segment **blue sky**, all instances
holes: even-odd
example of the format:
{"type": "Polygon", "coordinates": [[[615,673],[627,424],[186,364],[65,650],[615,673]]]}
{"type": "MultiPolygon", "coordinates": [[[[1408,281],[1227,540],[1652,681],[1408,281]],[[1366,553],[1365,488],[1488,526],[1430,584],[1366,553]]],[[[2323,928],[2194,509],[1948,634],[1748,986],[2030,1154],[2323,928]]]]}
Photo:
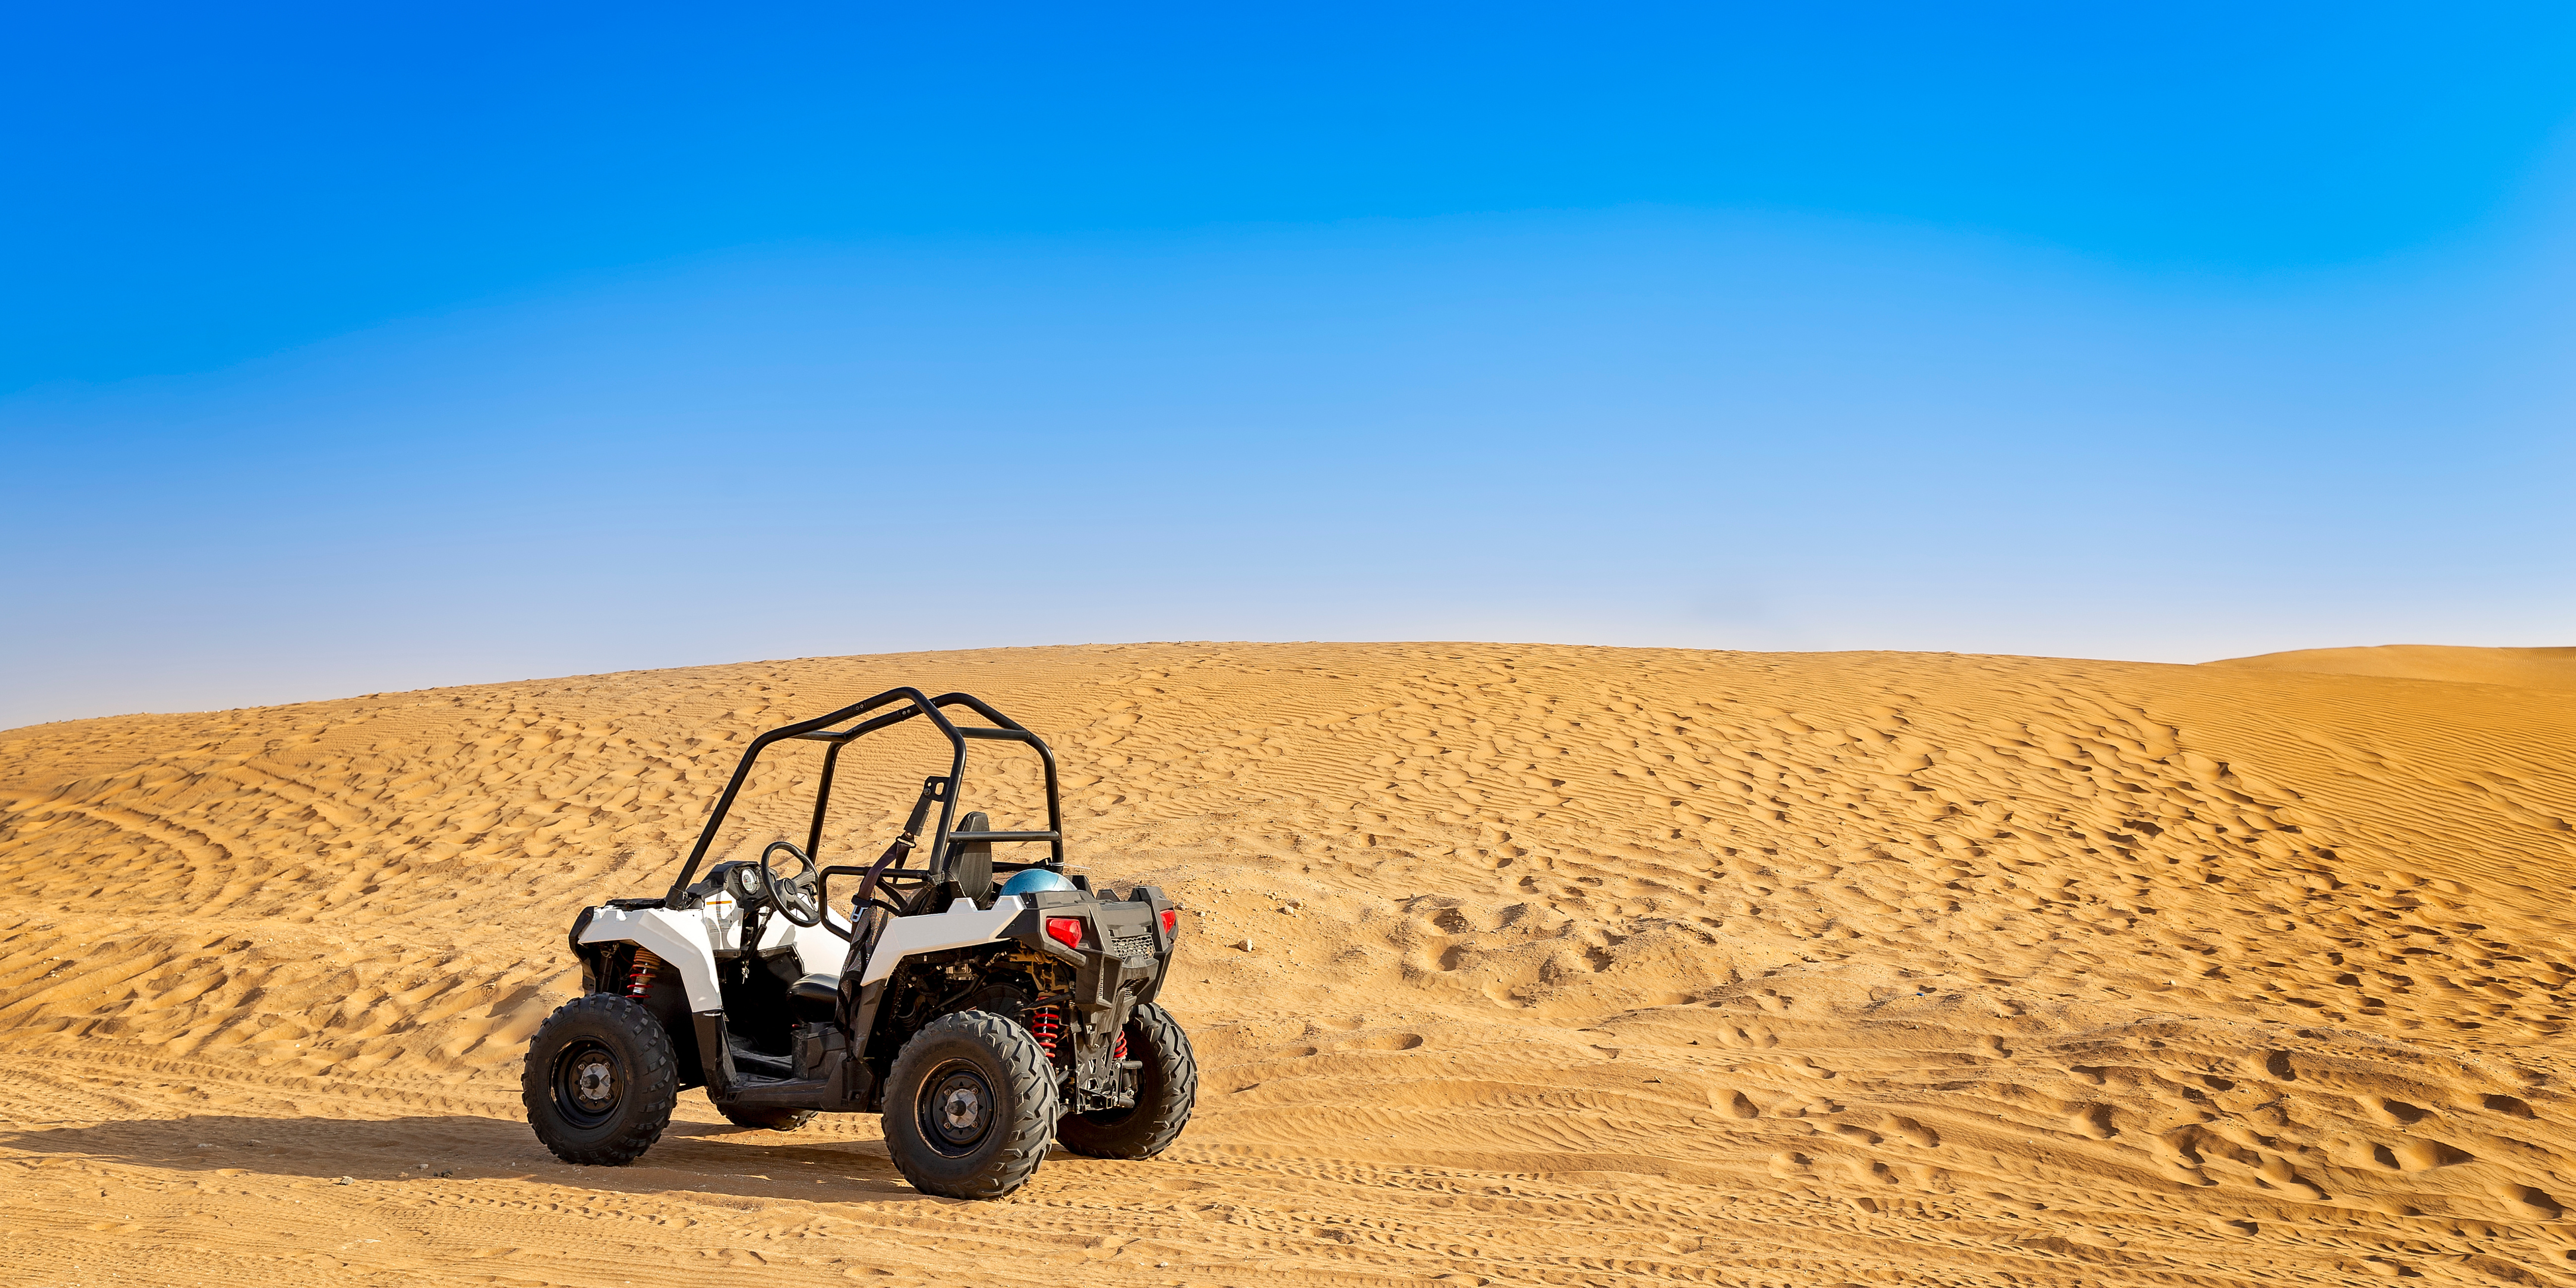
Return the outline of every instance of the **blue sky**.
{"type": "Polygon", "coordinates": [[[2119,15],[2035,5],[1122,9],[500,9],[19,10],[0,49],[0,525],[0,725],[542,675],[825,653],[1139,639],[1471,638],[1748,648],[1911,648],[2187,660],[2323,644],[2576,642],[2570,354],[2576,300],[2576,13],[2559,6],[2171,6],[2119,15]]]}

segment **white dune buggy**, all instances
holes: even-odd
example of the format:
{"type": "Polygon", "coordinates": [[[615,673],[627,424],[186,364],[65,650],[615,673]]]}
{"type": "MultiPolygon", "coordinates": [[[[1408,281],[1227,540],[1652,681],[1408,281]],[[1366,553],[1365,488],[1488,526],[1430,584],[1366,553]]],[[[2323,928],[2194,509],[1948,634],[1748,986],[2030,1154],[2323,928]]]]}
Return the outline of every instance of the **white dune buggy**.
{"type": "Polygon", "coordinates": [[[1001,1198],[1027,1181],[1055,1141],[1082,1155],[1141,1160],[1167,1149],[1191,1116],[1198,1076],[1181,1027],[1154,1001],[1170,964],[1179,919],[1161,890],[1140,884],[1121,898],[1066,873],[1055,760],[1040,739],[975,697],[898,688],[827,715],[767,732],[750,744],[670,891],[659,898],[615,899],[578,913],[569,940],[583,967],[584,995],[556,1009],[530,1041],[522,1097],[535,1133],[555,1155],[573,1164],[626,1165],[664,1132],[680,1090],[698,1086],[735,1123],[793,1131],[819,1112],[881,1112],[891,1159],[917,1189],[957,1198],[1001,1198]],[[944,733],[954,752],[946,775],[927,778],[900,836],[870,865],[818,864],[836,760],[851,740],[919,716],[944,733]],[[700,867],[762,752],[785,740],[825,744],[806,843],[771,842],[758,859],[700,867]],[[957,816],[970,739],[1020,743],[1043,761],[1048,824],[1044,831],[992,831],[981,811],[957,816]],[[1035,863],[994,862],[994,845],[1044,843],[1050,856],[1035,863]],[[836,875],[859,880],[846,915],[830,908],[826,885],[836,875]],[[939,812],[921,866],[906,866],[934,804],[939,812]],[[990,723],[957,725],[945,709],[963,706],[990,723]]]}

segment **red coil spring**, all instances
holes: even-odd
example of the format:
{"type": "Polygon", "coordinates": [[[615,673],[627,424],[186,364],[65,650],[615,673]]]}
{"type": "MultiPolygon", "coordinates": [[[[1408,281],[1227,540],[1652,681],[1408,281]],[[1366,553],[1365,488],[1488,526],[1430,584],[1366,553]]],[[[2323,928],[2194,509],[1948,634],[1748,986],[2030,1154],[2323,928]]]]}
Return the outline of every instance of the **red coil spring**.
{"type": "Polygon", "coordinates": [[[1061,1031],[1061,1022],[1052,1006],[1040,1006],[1028,1012],[1027,1025],[1051,1062],[1056,1058],[1058,1041],[1061,1031]]]}
{"type": "Polygon", "coordinates": [[[1114,1045],[1113,1058],[1122,1060],[1127,1058],[1128,1045],[1127,1034],[1123,1028],[1116,1036],[1114,1045]]]}
{"type": "Polygon", "coordinates": [[[635,952],[626,994],[631,998],[643,998],[648,992],[657,970],[663,964],[660,958],[649,950],[639,947],[635,952]]]}

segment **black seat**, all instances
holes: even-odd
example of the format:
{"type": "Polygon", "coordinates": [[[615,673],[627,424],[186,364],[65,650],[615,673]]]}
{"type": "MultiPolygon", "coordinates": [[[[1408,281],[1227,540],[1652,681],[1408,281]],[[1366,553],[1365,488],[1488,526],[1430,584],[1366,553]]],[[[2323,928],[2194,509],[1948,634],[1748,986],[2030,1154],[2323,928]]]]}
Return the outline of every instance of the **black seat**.
{"type": "Polygon", "coordinates": [[[988,903],[993,893],[992,871],[992,843],[963,840],[966,834],[991,830],[986,814],[976,810],[962,817],[953,829],[946,852],[933,858],[928,867],[929,876],[903,906],[902,916],[913,916],[945,912],[957,900],[967,900],[978,906],[988,903]]]}
{"type": "Polygon", "coordinates": [[[990,902],[993,894],[992,866],[993,846],[991,842],[977,842],[965,839],[964,834],[990,831],[989,820],[983,811],[970,811],[953,828],[948,851],[939,865],[942,870],[932,880],[954,881],[963,896],[981,906],[990,902]]]}

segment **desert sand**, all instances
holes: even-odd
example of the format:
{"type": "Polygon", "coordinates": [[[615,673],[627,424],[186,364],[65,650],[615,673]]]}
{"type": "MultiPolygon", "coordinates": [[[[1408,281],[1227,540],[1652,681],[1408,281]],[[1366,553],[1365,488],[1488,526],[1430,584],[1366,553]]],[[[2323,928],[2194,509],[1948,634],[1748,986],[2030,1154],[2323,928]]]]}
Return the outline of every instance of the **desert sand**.
{"type": "Polygon", "coordinates": [[[2371,647],[2298,650],[2223,660],[2208,665],[2225,667],[2503,685],[2548,690],[2576,690],[2576,648],[2484,648],[2420,645],[2390,645],[2371,647]]]}
{"type": "MultiPolygon", "coordinates": [[[[0,732],[0,1265],[10,1283],[695,1285],[705,1283],[2151,1285],[2576,1283],[2576,1046],[2569,1042],[2576,720],[2562,661],[2452,649],[2376,671],[2345,649],[2197,667],[1958,655],[1732,653],[1527,646],[1151,644],[796,660],[387,694],[273,708],[71,722],[0,732]],[[524,1127],[515,1087],[524,1036],[578,984],[562,936],[584,902],[660,891],[747,735],[901,683],[984,694],[1052,740],[1065,767],[1076,864],[1103,880],[1160,882],[1189,907],[1171,1004],[1206,1068],[1197,1118],[1170,1155],[1141,1165],[1058,1155],[1009,1202],[924,1199],[894,1174],[872,1118],[830,1116],[793,1135],[730,1127],[692,1091],[663,1143],[631,1169],[559,1165],[524,1127]]],[[[876,850],[926,767],[927,736],[846,761],[835,853],[876,850]]],[[[988,758],[967,788],[1005,825],[1036,801],[1029,766],[988,758]]],[[[785,765],[727,846],[787,833],[800,769],[785,765]]]]}

